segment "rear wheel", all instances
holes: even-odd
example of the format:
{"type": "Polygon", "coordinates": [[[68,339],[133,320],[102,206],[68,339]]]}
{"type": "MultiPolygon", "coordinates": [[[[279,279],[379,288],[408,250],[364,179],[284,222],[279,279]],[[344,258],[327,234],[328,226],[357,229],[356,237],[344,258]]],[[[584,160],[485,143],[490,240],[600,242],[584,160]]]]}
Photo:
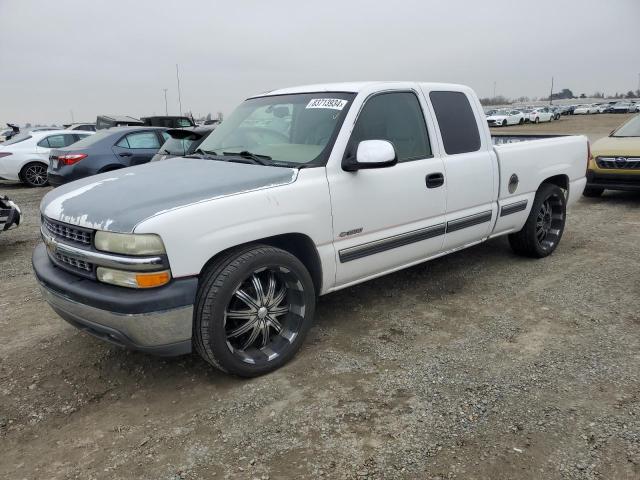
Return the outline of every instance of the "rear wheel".
{"type": "Polygon", "coordinates": [[[536,117],[534,123],[537,124],[539,123],[539,117],[536,117]]]}
{"type": "Polygon", "coordinates": [[[520,255],[536,258],[542,258],[548,256],[556,249],[563,234],[566,215],[566,201],[564,191],[556,185],[546,183],[541,185],[535,196],[532,208],[524,226],[519,232],[509,235],[509,241],[514,252],[520,255]]]}
{"type": "Polygon", "coordinates": [[[281,249],[263,245],[256,245],[229,254],[208,268],[203,277],[197,297],[194,324],[194,341],[196,349],[203,358],[212,365],[226,372],[243,377],[253,377],[273,371],[288,362],[299,349],[312,323],[315,307],[315,289],[309,273],[303,264],[293,255],[281,249]]]}
{"type": "Polygon", "coordinates": [[[519,123],[520,125],[524,124],[524,118],[520,118],[519,123]]]}
{"type": "Polygon", "coordinates": [[[45,164],[38,162],[30,162],[25,165],[20,172],[19,176],[23,183],[31,187],[42,187],[48,185],[47,168],[45,164]]]}
{"type": "Polygon", "coordinates": [[[586,186],[583,192],[583,196],[588,197],[598,197],[602,195],[604,191],[604,188],[594,187],[590,187],[586,186]]]}

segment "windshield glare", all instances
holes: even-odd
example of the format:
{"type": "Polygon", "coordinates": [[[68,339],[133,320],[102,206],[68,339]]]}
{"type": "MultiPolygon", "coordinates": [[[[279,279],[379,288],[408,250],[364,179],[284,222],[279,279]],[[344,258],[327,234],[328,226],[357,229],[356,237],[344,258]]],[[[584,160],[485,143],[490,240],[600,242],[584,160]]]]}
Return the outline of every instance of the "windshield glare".
{"type": "Polygon", "coordinates": [[[325,165],[332,143],[356,94],[337,92],[323,92],[321,93],[297,94],[260,97],[247,100],[238,107],[223,123],[219,125],[199,147],[202,151],[220,154],[248,151],[258,156],[271,157],[267,164],[282,163],[293,166],[312,165],[325,165]]]}
{"type": "Polygon", "coordinates": [[[640,115],[637,115],[624,124],[619,128],[613,132],[612,137],[640,137],[640,115]]]}

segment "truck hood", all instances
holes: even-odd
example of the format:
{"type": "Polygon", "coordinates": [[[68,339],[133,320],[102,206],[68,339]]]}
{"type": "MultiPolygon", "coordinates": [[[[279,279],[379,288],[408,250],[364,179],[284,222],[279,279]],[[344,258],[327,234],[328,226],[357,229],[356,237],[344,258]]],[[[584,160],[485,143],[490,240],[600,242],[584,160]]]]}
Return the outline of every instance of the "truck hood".
{"type": "Polygon", "coordinates": [[[88,228],[125,233],[132,232],[137,224],[148,218],[164,212],[191,204],[231,195],[292,183],[297,177],[298,169],[180,157],[100,174],[63,185],[49,192],[42,200],[40,210],[48,218],[88,228]]]}
{"type": "Polygon", "coordinates": [[[605,137],[595,142],[591,148],[593,156],[640,156],[640,137],[605,137]]]}

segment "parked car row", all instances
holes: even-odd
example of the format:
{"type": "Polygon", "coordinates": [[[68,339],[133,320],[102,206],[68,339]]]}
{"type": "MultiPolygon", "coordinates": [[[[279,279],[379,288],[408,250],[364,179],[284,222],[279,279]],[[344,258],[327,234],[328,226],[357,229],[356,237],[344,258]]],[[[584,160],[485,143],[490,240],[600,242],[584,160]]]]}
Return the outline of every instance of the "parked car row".
{"type": "MultiPolygon", "coordinates": [[[[88,176],[149,162],[193,153],[200,143],[217,125],[199,126],[190,126],[183,128],[171,128],[152,126],[136,126],[114,127],[95,131],[96,124],[77,123],[68,126],[63,130],[46,127],[34,129],[20,133],[0,145],[0,179],[18,181],[32,187],[40,187],[49,184],[56,186],[88,176]]],[[[182,125],[186,117],[145,117],[145,123],[162,123],[182,125]]]]}
{"type": "Polygon", "coordinates": [[[486,112],[486,116],[487,122],[490,127],[499,127],[518,124],[548,122],[559,119],[561,115],[559,111],[551,107],[527,107],[519,109],[502,109],[490,110],[486,112]]]}

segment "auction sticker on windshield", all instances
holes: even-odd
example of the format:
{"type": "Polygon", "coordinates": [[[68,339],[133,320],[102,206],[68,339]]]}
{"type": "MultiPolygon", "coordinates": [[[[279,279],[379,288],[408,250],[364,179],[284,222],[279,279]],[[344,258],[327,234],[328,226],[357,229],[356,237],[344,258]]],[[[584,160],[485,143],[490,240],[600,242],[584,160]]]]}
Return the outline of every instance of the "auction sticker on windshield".
{"type": "Polygon", "coordinates": [[[314,108],[322,108],[329,109],[342,110],[349,101],[341,99],[323,98],[317,99],[311,99],[306,107],[307,109],[314,108]]]}

